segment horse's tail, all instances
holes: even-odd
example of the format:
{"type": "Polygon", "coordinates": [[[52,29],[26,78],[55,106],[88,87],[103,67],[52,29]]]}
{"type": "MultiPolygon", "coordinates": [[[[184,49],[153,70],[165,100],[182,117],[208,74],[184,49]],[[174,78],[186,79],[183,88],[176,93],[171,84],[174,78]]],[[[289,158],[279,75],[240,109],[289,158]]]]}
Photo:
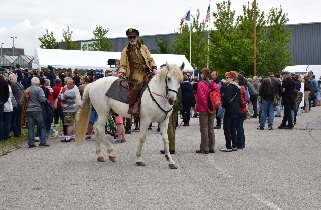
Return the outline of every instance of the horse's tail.
{"type": "Polygon", "coordinates": [[[82,103],[78,121],[77,123],[76,138],[76,144],[80,144],[84,142],[85,136],[87,131],[92,104],[91,103],[89,95],[89,91],[91,87],[92,83],[89,84],[88,83],[83,93],[82,103]]]}

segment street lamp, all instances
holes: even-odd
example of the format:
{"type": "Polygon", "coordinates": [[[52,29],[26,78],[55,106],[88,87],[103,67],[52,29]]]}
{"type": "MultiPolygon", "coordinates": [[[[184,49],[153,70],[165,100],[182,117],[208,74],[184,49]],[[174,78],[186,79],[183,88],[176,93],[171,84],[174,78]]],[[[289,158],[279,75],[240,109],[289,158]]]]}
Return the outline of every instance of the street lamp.
{"type": "Polygon", "coordinates": [[[15,50],[14,45],[14,39],[18,37],[9,37],[13,39],[13,56],[15,55],[15,51],[14,48],[15,50]]]}
{"type": "Polygon", "coordinates": [[[1,55],[0,57],[4,56],[3,55],[3,49],[2,45],[5,43],[1,43],[1,55]]]}

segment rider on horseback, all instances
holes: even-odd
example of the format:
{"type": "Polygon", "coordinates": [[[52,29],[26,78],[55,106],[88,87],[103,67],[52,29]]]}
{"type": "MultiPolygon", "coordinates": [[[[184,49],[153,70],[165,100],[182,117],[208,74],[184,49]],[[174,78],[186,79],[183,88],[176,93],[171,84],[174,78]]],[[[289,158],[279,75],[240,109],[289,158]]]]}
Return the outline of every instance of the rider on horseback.
{"type": "Polygon", "coordinates": [[[128,114],[133,114],[131,115],[139,116],[139,105],[137,100],[141,89],[143,86],[143,76],[152,71],[155,75],[156,73],[157,67],[146,46],[138,42],[139,31],[130,27],[126,32],[129,42],[128,46],[123,49],[121,55],[119,72],[118,76],[127,78],[129,82],[129,107],[128,114]]]}

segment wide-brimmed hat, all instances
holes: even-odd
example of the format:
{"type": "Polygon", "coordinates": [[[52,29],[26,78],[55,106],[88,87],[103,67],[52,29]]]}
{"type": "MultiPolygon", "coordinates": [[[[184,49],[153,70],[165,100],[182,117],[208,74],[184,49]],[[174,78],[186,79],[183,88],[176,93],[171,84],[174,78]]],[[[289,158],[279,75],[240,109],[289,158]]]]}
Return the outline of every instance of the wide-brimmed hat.
{"type": "Polygon", "coordinates": [[[139,31],[136,29],[130,28],[126,30],[126,36],[139,36],[139,31]]]}

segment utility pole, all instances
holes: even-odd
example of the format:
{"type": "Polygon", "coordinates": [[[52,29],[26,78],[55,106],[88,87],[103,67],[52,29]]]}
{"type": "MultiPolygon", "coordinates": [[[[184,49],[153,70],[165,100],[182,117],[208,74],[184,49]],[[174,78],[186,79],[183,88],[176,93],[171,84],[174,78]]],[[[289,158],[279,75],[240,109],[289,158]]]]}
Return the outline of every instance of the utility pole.
{"type": "Polygon", "coordinates": [[[253,41],[253,45],[254,49],[253,47],[254,51],[253,49],[254,56],[253,69],[253,76],[256,76],[256,27],[257,23],[256,21],[257,17],[256,19],[257,14],[256,5],[256,0],[254,0],[253,7],[254,14],[253,17],[253,24],[254,22],[253,26],[254,24],[253,37],[254,37],[253,41]]]}
{"type": "Polygon", "coordinates": [[[14,43],[14,39],[18,37],[15,37],[11,36],[13,37],[9,37],[13,39],[13,57],[15,54],[15,50],[14,43]]]}

